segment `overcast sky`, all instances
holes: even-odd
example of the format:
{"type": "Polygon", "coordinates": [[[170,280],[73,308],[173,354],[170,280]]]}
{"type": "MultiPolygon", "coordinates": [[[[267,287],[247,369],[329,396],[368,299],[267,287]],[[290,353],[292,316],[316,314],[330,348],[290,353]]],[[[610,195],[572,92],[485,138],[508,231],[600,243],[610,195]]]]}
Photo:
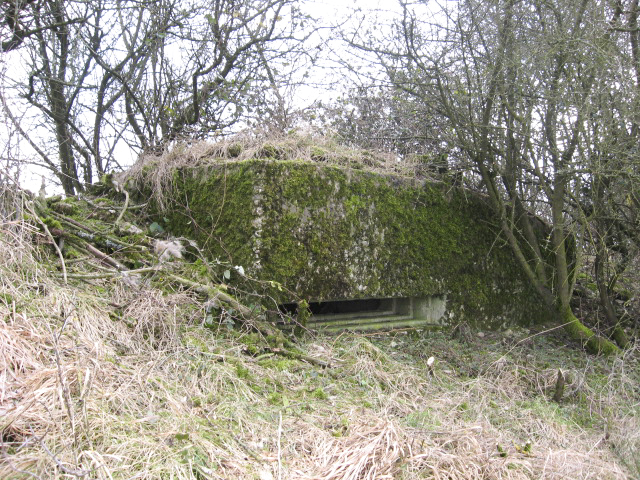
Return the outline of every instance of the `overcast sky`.
{"type": "MultiPolygon", "coordinates": [[[[300,5],[304,11],[318,20],[317,24],[325,27],[319,34],[322,38],[318,37],[309,44],[310,48],[331,36],[331,31],[329,27],[341,24],[356,10],[360,10],[358,16],[365,15],[370,20],[376,17],[383,19],[391,18],[393,10],[398,11],[398,0],[307,0],[300,5]]],[[[315,68],[310,71],[311,76],[304,80],[305,85],[297,88],[294,92],[289,92],[294,103],[302,107],[310,104],[315,100],[321,100],[327,102],[334,100],[343,92],[344,88],[337,88],[332,82],[344,79],[333,69],[338,66],[338,60],[345,59],[346,53],[344,47],[337,41],[333,41],[323,53],[325,57],[321,59],[320,66],[329,67],[325,70],[315,68]]],[[[49,176],[49,172],[33,167],[27,167],[21,171],[21,184],[32,191],[37,191],[40,187],[42,175],[49,176]]],[[[120,152],[121,164],[131,164],[135,159],[133,154],[130,159],[123,158],[133,152],[120,152]]],[[[29,157],[25,150],[29,150],[26,145],[20,148],[21,158],[29,157]]],[[[49,194],[58,190],[52,183],[48,190],[49,194]]],[[[6,131],[0,134],[6,142],[7,136],[6,131]]],[[[12,67],[6,73],[11,73],[12,67]]]]}

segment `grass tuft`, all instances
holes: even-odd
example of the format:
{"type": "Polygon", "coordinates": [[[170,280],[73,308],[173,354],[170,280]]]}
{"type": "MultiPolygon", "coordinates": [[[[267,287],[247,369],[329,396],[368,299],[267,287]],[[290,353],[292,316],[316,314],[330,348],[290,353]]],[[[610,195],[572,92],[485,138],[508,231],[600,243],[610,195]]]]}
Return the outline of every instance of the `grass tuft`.
{"type": "MultiPolygon", "coordinates": [[[[311,335],[297,340],[303,355],[329,361],[330,367],[280,356],[255,334],[208,329],[203,322],[208,310],[199,298],[188,291],[164,291],[144,281],[134,286],[117,277],[62,283],[54,251],[42,246],[41,234],[27,223],[10,222],[0,224],[0,478],[33,479],[93,478],[98,479],[372,479],[389,478],[612,479],[639,478],[640,425],[639,354],[637,347],[616,358],[591,357],[563,345],[556,336],[532,335],[527,331],[512,333],[508,343],[496,332],[461,343],[442,332],[311,335]],[[561,402],[551,401],[558,368],[566,374],[567,385],[561,402]],[[436,360],[432,376],[426,362],[433,355],[436,360]]],[[[238,155],[244,155],[252,147],[244,145],[238,155]]]]}
{"type": "Polygon", "coordinates": [[[343,169],[362,170],[383,174],[415,178],[423,178],[427,176],[436,181],[442,178],[430,176],[431,170],[425,168],[424,157],[407,157],[400,161],[396,155],[389,153],[348,148],[331,138],[298,134],[266,138],[240,134],[233,137],[213,143],[202,141],[178,144],[160,155],[152,153],[141,156],[137,163],[119,178],[119,183],[124,184],[130,183],[147,186],[159,208],[163,211],[166,201],[164,193],[171,188],[174,172],[182,167],[189,167],[245,161],[255,159],[270,159],[276,161],[301,161],[332,165],[343,169]]]}

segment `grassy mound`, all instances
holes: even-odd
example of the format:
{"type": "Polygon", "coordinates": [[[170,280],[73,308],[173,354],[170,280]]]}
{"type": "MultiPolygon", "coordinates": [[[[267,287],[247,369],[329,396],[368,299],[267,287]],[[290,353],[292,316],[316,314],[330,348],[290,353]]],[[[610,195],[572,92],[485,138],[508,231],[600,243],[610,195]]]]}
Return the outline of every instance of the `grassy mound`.
{"type": "Polygon", "coordinates": [[[168,185],[172,183],[175,170],[185,167],[207,166],[213,158],[230,164],[257,159],[267,159],[283,161],[300,161],[340,167],[349,170],[371,172],[382,175],[390,175],[412,179],[436,181],[451,183],[455,180],[456,173],[443,169],[441,159],[431,157],[427,155],[410,155],[400,161],[397,155],[376,151],[348,148],[332,138],[298,134],[267,138],[238,135],[214,143],[203,141],[195,141],[188,143],[182,143],[161,154],[153,152],[141,156],[135,165],[117,178],[121,183],[142,181],[152,186],[152,197],[162,209],[167,201],[164,194],[168,185]]]}
{"type": "MultiPolygon", "coordinates": [[[[232,283],[238,273],[224,265],[204,265],[196,259],[166,261],[160,270],[152,239],[142,232],[127,238],[127,249],[111,252],[108,258],[139,272],[134,276],[114,269],[112,264],[77,247],[69,234],[61,252],[65,260],[67,284],[64,279],[59,257],[39,223],[7,220],[0,225],[0,478],[183,479],[442,479],[637,478],[640,474],[640,399],[637,349],[613,359],[589,357],[558,337],[522,330],[451,339],[449,333],[398,331],[365,336],[349,333],[329,337],[308,332],[296,339],[297,358],[281,356],[282,348],[258,333],[238,327],[233,310],[204,300],[197,291],[167,280],[169,271],[202,283],[205,276],[232,283]],[[559,368],[568,380],[560,402],[552,401],[559,368]],[[436,361],[432,370],[426,365],[433,355],[436,361]]],[[[115,204],[71,202],[74,220],[102,233],[101,245],[114,235],[121,211],[115,204]]],[[[70,228],[67,219],[42,219],[52,233],[70,228]]]]}
{"type": "MultiPolygon", "coordinates": [[[[115,179],[127,187],[133,198],[148,200],[158,220],[168,231],[197,240],[207,258],[227,258],[244,267],[249,275],[268,281],[276,281],[299,296],[314,301],[366,298],[437,296],[446,306],[429,320],[434,325],[463,320],[483,329],[548,322],[553,314],[540,306],[542,301],[501,235],[490,206],[481,196],[445,181],[427,181],[419,177],[416,163],[380,160],[377,168],[372,167],[368,152],[329,147],[328,140],[295,136],[243,145],[237,158],[229,156],[228,150],[239,143],[180,145],[159,156],[146,155],[124,178],[115,179]],[[313,157],[314,148],[331,152],[323,162],[313,157]]],[[[544,225],[539,222],[536,234],[544,246],[547,242],[544,225]]],[[[287,292],[280,295],[280,303],[290,303],[293,297],[287,292]]]]}

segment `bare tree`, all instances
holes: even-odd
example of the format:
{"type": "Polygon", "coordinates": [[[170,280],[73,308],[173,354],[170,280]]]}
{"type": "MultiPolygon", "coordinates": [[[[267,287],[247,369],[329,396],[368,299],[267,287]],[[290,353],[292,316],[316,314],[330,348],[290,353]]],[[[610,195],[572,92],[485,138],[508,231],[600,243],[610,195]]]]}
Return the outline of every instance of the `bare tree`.
{"type": "Polygon", "coordinates": [[[246,116],[248,104],[259,102],[264,89],[260,88],[271,71],[300,39],[295,38],[305,18],[293,0],[208,0],[204,2],[185,0],[134,1],[124,0],[55,0],[48,2],[11,0],[3,3],[2,48],[11,61],[20,62],[24,73],[5,78],[6,89],[14,93],[14,99],[5,106],[16,127],[39,156],[43,164],[57,176],[67,194],[72,194],[117,164],[116,148],[125,144],[136,149],[160,148],[181,136],[205,136],[220,132],[246,116]],[[27,128],[14,112],[23,109],[33,121],[27,128]]]}
{"type": "MultiPolygon", "coordinates": [[[[382,43],[353,33],[349,37],[350,44],[360,52],[371,55],[386,70],[388,81],[422,103],[432,114],[446,118],[450,144],[457,145],[481,177],[501,231],[527,277],[535,287],[550,315],[560,321],[571,335],[583,341],[591,351],[615,351],[612,343],[596,335],[574,315],[570,305],[575,277],[595,211],[586,212],[578,198],[597,173],[603,171],[588,152],[594,144],[587,133],[597,114],[603,112],[596,100],[606,93],[616,99],[637,105],[637,90],[628,98],[626,75],[633,73],[633,40],[630,49],[621,49],[620,36],[625,32],[635,36],[632,8],[624,28],[620,25],[625,7],[584,0],[567,0],[559,2],[504,0],[483,1],[465,0],[449,10],[443,8],[435,13],[424,8],[426,2],[400,2],[402,13],[391,36],[382,43]],[[541,216],[550,223],[551,233],[547,244],[536,233],[536,216],[541,216]]],[[[633,108],[627,108],[619,121],[633,131],[633,108]]],[[[627,167],[634,157],[624,156],[627,167]]],[[[611,188],[601,183],[599,188],[611,188]]]]}
{"type": "Polygon", "coordinates": [[[149,68],[139,77],[136,91],[126,97],[127,118],[144,147],[155,147],[182,135],[201,137],[220,132],[242,118],[247,118],[248,111],[263,102],[265,93],[275,81],[273,72],[286,62],[289,54],[298,54],[296,47],[306,36],[301,32],[305,18],[293,0],[214,0],[194,6],[187,23],[173,34],[164,37],[158,54],[149,58],[149,68]],[[178,57],[174,54],[178,48],[182,54],[178,57]]]}
{"type": "Polygon", "coordinates": [[[594,274],[601,306],[608,323],[613,326],[613,336],[618,344],[626,346],[628,339],[620,325],[618,313],[613,300],[618,282],[622,275],[633,266],[640,250],[640,163],[637,158],[640,153],[640,61],[638,17],[639,12],[638,1],[629,2],[615,1],[612,6],[613,14],[609,26],[610,43],[600,45],[606,57],[607,69],[597,78],[585,127],[581,155],[587,159],[590,174],[584,177],[583,195],[580,202],[594,255],[594,274]]]}
{"type": "Polygon", "coordinates": [[[403,91],[392,86],[377,85],[373,83],[351,88],[345,96],[338,99],[335,104],[319,105],[325,129],[334,130],[344,144],[359,148],[371,148],[396,153],[400,155],[438,153],[447,147],[442,142],[447,140],[441,137],[439,119],[432,117],[431,113],[420,103],[403,91]]]}

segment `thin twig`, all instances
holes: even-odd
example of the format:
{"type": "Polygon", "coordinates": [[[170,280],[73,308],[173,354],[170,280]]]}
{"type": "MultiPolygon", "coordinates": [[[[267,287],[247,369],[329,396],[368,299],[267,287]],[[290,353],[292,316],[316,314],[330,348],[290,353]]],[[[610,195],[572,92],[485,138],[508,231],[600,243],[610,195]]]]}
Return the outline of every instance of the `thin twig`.
{"type": "Polygon", "coordinates": [[[81,229],[90,234],[96,235],[97,233],[93,230],[72,218],[66,216],[55,211],[51,211],[52,215],[62,222],[64,222],[81,229]]]}
{"type": "Polygon", "coordinates": [[[118,277],[123,276],[134,275],[142,273],[154,272],[161,271],[158,267],[146,267],[143,268],[132,270],[106,271],[102,273],[88,274],[80,274],[72,273],[68,274],[68,277],[74,279],[98,279],[118,277]]]}
{"type": "Polygon", "coordinates": [[[121,188],[121,192],[125,195],[125,202],[121,212],[115,222],[115,226],[117,227],[122,219],[124,215],[127,210],[129,203],[129,194],[127,190],[121,188]]]}
{"type": "Polygon", "coordinates": [[[278,468],[278,480],[281,480],[282,471],[281,452],[281,447],[282,425],[282,414],[280,410],[279,413],[279,418],[278,433],[277,446],[278,468]]]}
{"type": "Polygon", "coordinates": [[[85,243],[83,246],[92,254],[96,257],[120,271],[125,271],[128,269],[122,264],[121,264],[114,259],[108,255],[102,252],[89,243],[85,243]]]}
{"type": "Polygon", "coordinates": [[[19,469],[13,465],[13,462],[12,462],[7,454],[3,453],[2,458],[12,470],[13,471],[19,474],[29,476],[38,480],[42,480],[42,477],[28,471],[19,469]]]}
{"type": "MultiPolygon", "coordinates": [[[[113,206],[104,206],[98,205],[87,197],[85,196],[79,195],[78,198],[84,200],[82,201],[86,201],[88,205],[95,209],[102,210],[113,210],[113,206]]],[[[144,203],[142,204],[129,206],[127,210],[136,210],[141,209],[147,207],[148,203],[144,203]]]]}
{"type": "Polygon", "coordinates": [[[87,470],[76,470],[65,467],[40,439],[40,445],[46,452],[54,461],[60,470],[61,469],[64,473],[77,477],[81,478],[86,476],[91,472],[87,470]]]}

